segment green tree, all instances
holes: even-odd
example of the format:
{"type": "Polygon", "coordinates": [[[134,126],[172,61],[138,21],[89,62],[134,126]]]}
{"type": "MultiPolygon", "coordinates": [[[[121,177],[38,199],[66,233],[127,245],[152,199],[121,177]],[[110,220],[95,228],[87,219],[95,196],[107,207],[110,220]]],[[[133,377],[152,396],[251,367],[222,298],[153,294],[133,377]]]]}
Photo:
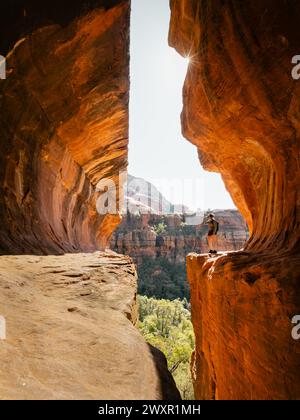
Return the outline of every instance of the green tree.
{"type": "Polygon", "coordinates": [[[149,297],[164,298],[172,300],[177,298],[189,300],[190,295],[188,282],[186,276],[186,270],[185,263],[175,263],[171,262],[164,257],[160,257],[155,259],[148,256],[144,256],[138,268],[138,274],[139,278],[138,285],[138,293],[149,297]]]}
{"type": "Polygon", "coordinates": [[[158,223],[159,224],[153,226],[153,228],[157,235],[162,235],[166,233],[167,231],[167,225],[163,222],[162,222],[158,223]]]}
{"type": "Polygon", "coordinates": [[[190,313],[187,308],[188,304],[186,300],[182,301],[178,299],[171,301],[164,299],[160,300],[143,296],[138,296],[140,319],[138,326],[147,342],[160,349],[165,355],[167,359],[170,372],[171,372],[184,399],[193,399],[194,397],[190,369],[190,362],[191,354],[194,348],[194,336],[190,313]]]}

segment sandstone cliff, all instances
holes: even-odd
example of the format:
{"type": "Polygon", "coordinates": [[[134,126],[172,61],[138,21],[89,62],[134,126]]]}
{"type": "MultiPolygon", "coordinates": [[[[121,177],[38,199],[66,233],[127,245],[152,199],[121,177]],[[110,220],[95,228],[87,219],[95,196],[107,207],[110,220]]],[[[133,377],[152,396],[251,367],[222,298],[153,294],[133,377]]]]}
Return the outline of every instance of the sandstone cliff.
{"type": "Polygon", "coordinates": [[[237,252],[211,259],[204,256],[191,256],[187,259],[189,279],[191,284],[191,304],[196,337],[196,349],[193,366],[194,381],[197,398],[284,398],[300,398],[299,343],[291,338],[291,316],[300,313],[299,271],[299,213],[299,103],[300,83],[291,77],[292,57],[299,53],[299,31],[300,3],[291,0],[230,1],[171,0],[171,19],[169,41],[182,55],[191,57],[183,93],[182,129],[185,137],[198,147],[200,161],[207,170],[220,172],[227,188],[249,225],[251,236],[243,252],[237,252]]]}
{"type": "Polygon", "coordinates": [[[72,1],[68,0],[43,2],[26,0],[16,2],[13,8],[5,2],[0,6],[0,53],[7,56],[7,80],[0,80],[0,129],[1,133],[0,150],[0,253],[56,253],[80,251],[91,251],[105,247],[108,238],[120,220],[118,216],[99,216],[96,211],[95,185],[102,177],[113,178],[118,186],[118,172],[127,166],[129,65],[129,1],[72,1]]]}
{"type": "Polygon", "coordinates": [[[136,270],[130,258],[112,253],[103,253],[56,256],[0,256],[1,283],[0,288],[0,315],[6,317],[6,340],[1,340],[0,351],[0,399],[179,399],[180,397],[172,377],[167,370],[165,357],[157,350],[148,346],[134,325],[137,318],[136,293],[136,270]]]}
{"type": "MultiPolygon", "coordinates": [[[[135,215],[123,216],[122,222],[113,234],[110,243],[110,247],[117,252],[131,256],[137,264],[140,264],[144,256],[148,256],[154,258],[163,257],[174,263],[181,263],[185,262],[186,255],[190,252],[208,252],[208,246],[206,237],[208,228],[204,223],[197,226],[185,225],[183,215],[167,215],[143,214],[139,216],[135,215]],[[165,233],[157,233],[157,226],[162,223],[165,227],[165,233]]],[[[218,250],[222,251],[239,250],[244,246],[248,237],[248,231],[247,226],[240,213],[235,210],[215,210],[214,214],[219,223],[218,244],[218,250]]]]}
{"type": "Polygon", "coordinates": [[[0,322],[6,319],[6,340],[1,329],[0,360],[0,398],[6,399],[179,399],[179,395],[162,354],[145,343],[135,326],[137,314],[135,269],[130,258],[110,253],[85,254],[79,253],[104,248],[112,232],[119,222],[119,215],[100,216],[96,210],[96,184],[103,178],[113,179],[119,186],[119,172],[127,166],[129,66],[129,0],[18,0],[0,4],[0,55],[6,55],[8,77],[0,82],[0,254],[25,254],[0,257],[0,322]],[[76,254],[38,256],[34,254],[62,254],[67,252],[76,254]]]}

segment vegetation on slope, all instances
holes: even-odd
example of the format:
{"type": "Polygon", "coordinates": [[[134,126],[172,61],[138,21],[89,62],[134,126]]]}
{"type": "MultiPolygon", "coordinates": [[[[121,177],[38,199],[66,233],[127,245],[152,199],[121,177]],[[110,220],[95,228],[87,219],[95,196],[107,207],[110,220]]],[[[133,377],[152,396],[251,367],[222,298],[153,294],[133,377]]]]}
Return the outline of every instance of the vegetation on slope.
{"type": "Polygon", "coordinates": [[[189,300],[190,296],[189,287],[186,276],[186,270],[185,263],[174,263],[169,261],[163,257],[159,257],[155,259],[147,256],[144,256],[141,263],[138,268],[139,277],[138,290],[138,294],[161,299],[166,299],[173,300],[178,298],[181,299],[185,299],[189,300]]]}
{"type": "Polygon", "coordinates": [[[174,378],[183,399],[194,399],[194,394],[190,371],[190,364],[191,354],[194,348],[194,334],[189,310],[187,309],[188,303],[186,299],[182,300],[177,299],[172,301],[164,299],[159,300],[154,298],[149,298],[145,296],[138,296],[140,316],[139,327],[146,341],[161,350],[166,356],[168,363],[168,367],[174,378]]]}

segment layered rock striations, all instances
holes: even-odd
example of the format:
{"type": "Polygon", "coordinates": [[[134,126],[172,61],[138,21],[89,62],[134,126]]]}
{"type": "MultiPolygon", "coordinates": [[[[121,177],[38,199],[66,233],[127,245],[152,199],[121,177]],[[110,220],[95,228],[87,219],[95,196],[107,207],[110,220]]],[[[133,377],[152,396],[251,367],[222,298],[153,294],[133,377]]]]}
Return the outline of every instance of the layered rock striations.
{"type": "MultiPolygon", "coordinates": [[[[177,263],[181,263],[185,262],[186,255],[190,252],[208,252],[207,234],[208,228],[204,223],[195,226],[186,224],[184,215],[161,215],[149,214],[133,215],[127,214],[127,216],[123,216],[121,223],[112,236],[110,242],[110,247],[117,252],[131,256],[138,265],[142,262],[143,257],[147,256],[152,258],[163,257],[172,262],[177,263]],[[160,233],[157,228],[163,223],[165,231],[160,233]]],[[[214,214],[219,223],[218,242],[218,251],[229,251],[242,249],[248,237],[248,228],[240,213],[235,210],[215,210],[214,214]]]]}
{"type": "Polygon", "coordinates": [[[206,255],[190,254],[187,258],[187,273],[190,285],[192,317],[196,339],[196,346],[192,362],[192,373],[196,398],[207,399],[299,399],[299,375],[300,343],[292,338],[291,332],[294,325],[291,321],[295,314],[299,314],[299,292],[297,288],[300,266],[298,257],[294,255],[287,258],[263,255],[259,258],[256,254],[232,252],[216,258],[210,258],[206,255]]]}
{"type": "Polygon", "coordinates": [[[192,314],[196,337],[196,348],[192,367],[196,397],[210,399],[300,398],[300,343],[291,337],[291,317],[300,313],[299,274],[299,136],[299,105],[300,83],[292,78],[292,57],[299,54],[299,32],[300,4],[294,1],[221,1],[171,0],[171,18],[169,42],[181,54],[191,58],[183,92],[182,128],[185,137],[198,147],[200,161],[206,170],[220,172],[227,188],[249,225],[251,236],[243,252],[235,252],[214,258],[192,255],[187,258],[187,267],[191,288],[192,314]]]}
{"type": "Polygon", "coordinates": [[[6,4],[1,5],[0,22],[1,32],[0,53],[7,56],[7,79],[0,81],[0,129],[1,133],[0,146],[0,253],[57,253],[95,250],[104,248],[110,235],[119,222],[118,215],[100,216],[96,210],[97,194],[95,190],[99,180],[105,178],[113,179],[118,187],[119,171],[124,170],[127,164],[129,65],[129,1],[65,1],[39,2],[32,0],[17,1],[14,7],[6,4]]]}
{"type": "Polygon", "coordinates": [[[130,0],[56,0],[40,2],[36,0],[16,0],[12,3],[0,3],[0,54],[6,55],[7,78],[0,81],[0,217],[0,254],[21,254],[0,257],[0,378],[0,394],[2,399],[146,399],[181,399],[163,354],[146,343],[137,329],[136,272],[131,259],[111,252],[88,253],[105,247],[112,232],[120,220],[119,214],[98,215],[96,205],[102,193],[107,193],[108,181],[99,187],[99,180],[114,181],[117,190],[122,180],[118,174],[127,167],[129,67],[129,24],[130,0]]]}
{"type": "Polygon", "coordinates": [[[135,326],[137,319],[136,286],[136,271],[131,259],[114,253],[97,253],[87,254],[68,254],[59,256],[0,256],[0,315],[6,319],[6,340],[0,340],[0,356],[1,360],[0,373],[0,391],[1,399],[47,399],[140,400],[181,399],[173,379],[168,371],[165,358],[159,351],[147,345],[135,326]]]}

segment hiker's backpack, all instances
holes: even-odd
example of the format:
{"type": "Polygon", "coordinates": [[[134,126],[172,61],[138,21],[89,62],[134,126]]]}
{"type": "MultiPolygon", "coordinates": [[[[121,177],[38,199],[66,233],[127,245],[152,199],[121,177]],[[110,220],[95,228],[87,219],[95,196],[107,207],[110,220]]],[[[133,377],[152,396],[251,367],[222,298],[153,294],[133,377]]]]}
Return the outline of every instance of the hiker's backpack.
{"type": "Polygon", "coordinates": [[[216,230],[215,234],[216,233],[217,234],[219,230],[219,222],[215,221],[217,225],[216,230]]]}

